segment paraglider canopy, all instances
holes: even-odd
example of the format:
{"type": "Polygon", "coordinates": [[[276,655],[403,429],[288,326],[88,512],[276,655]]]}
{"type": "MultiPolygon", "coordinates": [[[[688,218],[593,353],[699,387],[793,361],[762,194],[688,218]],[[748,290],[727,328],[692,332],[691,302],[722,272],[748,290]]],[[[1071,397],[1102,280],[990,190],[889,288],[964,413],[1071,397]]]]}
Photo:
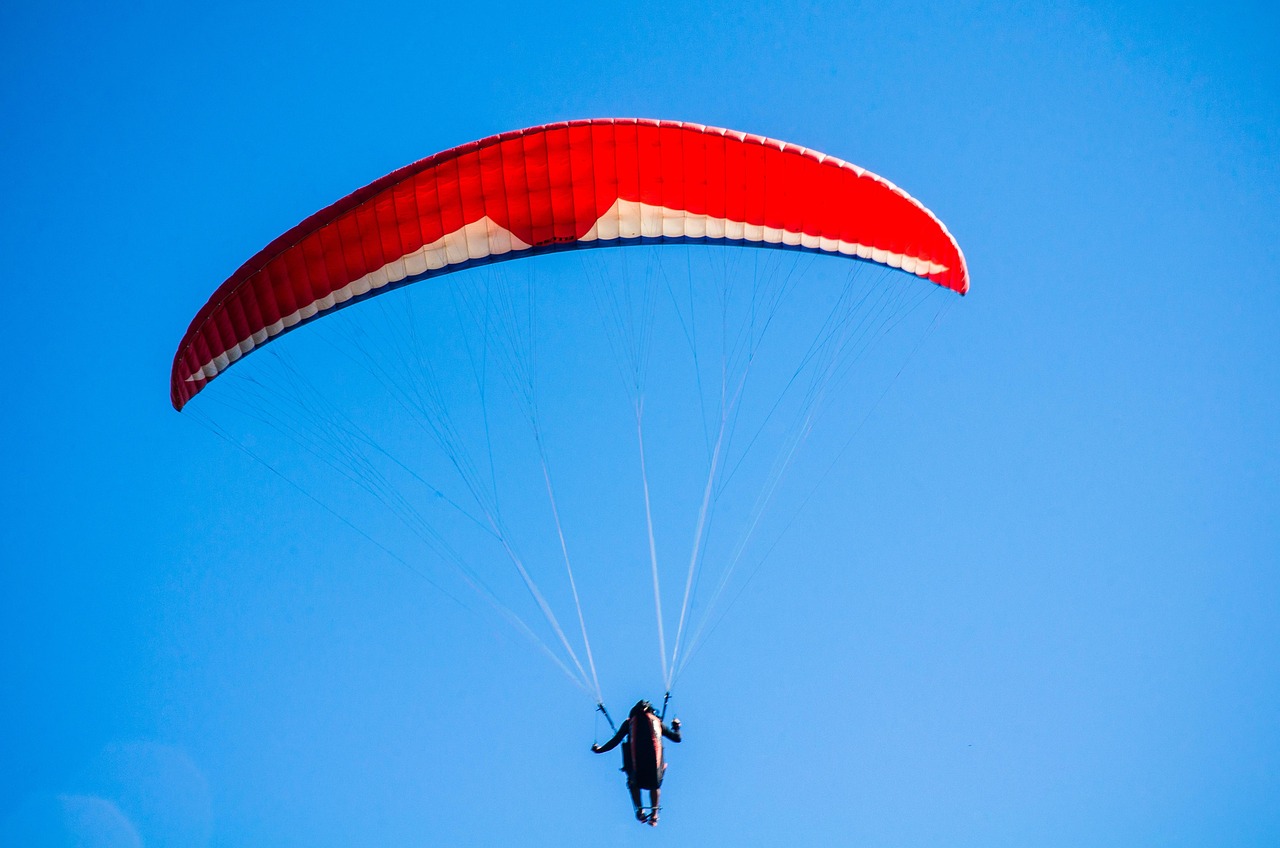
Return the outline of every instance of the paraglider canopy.
{"type": "Polygon", "coordinates": [[[660,242],[715,241],[843,255],[900,269],[964,295],[970,285],[964,258],[954,239],[934,215],[896,186],[865,170],[822,153],[764,137],[688,123],[629,119],[590,119],[535,127],[495,136],[436,154],[385,176],[310,217],[268,245],[225,281],[193,319],[176,353],[171,376],[171,402],[179,410],[212,379],[249,351],[309,320],[391,288],[472,265],[568,249],[660,242]]]}

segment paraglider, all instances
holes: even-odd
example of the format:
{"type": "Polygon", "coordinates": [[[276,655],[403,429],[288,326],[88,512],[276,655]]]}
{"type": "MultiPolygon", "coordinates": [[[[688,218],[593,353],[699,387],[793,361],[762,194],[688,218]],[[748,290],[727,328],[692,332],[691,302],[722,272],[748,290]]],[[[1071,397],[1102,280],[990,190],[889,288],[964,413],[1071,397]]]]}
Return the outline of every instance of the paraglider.
{"type": "MultiPolygon", "coordinates": [[[[442,282],[429,320],[418,319],[409,284],[512,260],[617,246],[624,257],[637,248],[675,245],[765,248],[749,274],[724,258],[719,289],[705,292],[690,249],[686,255],[687,292],[670,281],[659,257],[643,276],[597,272],[593,291],[631,408],[639,475],[629,481],[611,468],[591,476],[643,496],[643,555],[650,572],[664,691],[668,692],[706,634],[711,610],[723,608],[729,583],[825,404],[864,352],[937,290],[966,294],[970,276],[956,240],[927,208],[888,181],[832,156],[764,137],[689,123],[627,119],[594,119],[531,127],[446,150],[389,174],[304,220],[249,259],[218,288],[193,318],[174,355],[169,387],[172,406],[180,411],[247,354],[346,307],[408,286],[404,308],[385,308],[385,328],[337,332],[327,344],[359,366],[390,399],[367,424],[336,404],[311,377],[335,366],[295,366],[279,353],[278,383],[251,375],[226,394],[235,409],[280,434],[378,502],[505,619],[537,645],[603,710],[604,699],[573,563],[574,538],[560,507],[533,351],[548,342],[535,319],[543,296],[530,273],[525,283],[476,271],[442,282]],[[674,558],[663,553],[649,471],[662,451],[645,445],[647,369],[660,306],[674,344],[661,365],[668,370],[686,345],[693,376],[663,381],[695,387],[696,396],[667,405],[695,419],[674,444],[704,443],[706,477],[685,485],[688,551],[674,558]],[[893,277],[862,285],[854,273],[801,299],[791,270],[779,270],[787,255],[844,257],[893,277]],[[489,559],[508,562],[554,639],[550,646],[490,584],[489,559]],[[427,469],[401,454],[378,431],[401,412],[439,448],[442,461],[427,469]],[[566,632],[538,581],[533,561],[562,561],[580,637],[566,632]],[[527,556],[505,512],[546,495],[542,555],[527,556]],[[737,504],[738,519],[722,522],[714,558],[722,568],[696,623],[692,613],[718,504],[737,504]],[[680,562],[683,592],[670,648],[661,597],[660,560],[680,562]],[[502,460],[519,452],[520,438],[494,439],[490,430],[505,421],[524,426],[525,457],[504,480],[502,460]],[[776,317],[797,301],[806,307],[784,334],[769,335],[776,317]],[[474,380],[473,426],[462,426],[461,384],[474,380]],[[433,354],[430,344],[444,345],[445,308],[452,310],[461,339],[433,354]],[[511,410],[498,415],[495,383],[511,388],[511,410]],[[756,363],[772,348],[782,352],[772,373],[756,363]],[[442,387],[449,361],[467,375],[442,387]],[[699,327],[699,315],[714,312],[714,333],[699,327]],[[770,377],[775,387],[752,396],[756,382],[770,377]]],[[[598,753],[621,745],[636,818],[656,826],[664,768],[662,739],[680,742],[679,720],[668,725],[643,701],[598,753]]],[[[419,569],[303,484],[295,486],[412,571],[419,569]]],[[[565,342],[557,361],[599,362],[578,340],[565,342]]],[[[552,324],[565,338],[583,322],[578,311],[555,315],[552,324]]],[[[572,421],[593,423],[597,409],[572,421]]]]}
{"type": "Polygon", "coordinates": [[[682,740],[680,719],[676,718],[667,726],[649,701],[641,700],[633,708],[613,737],[603,744],[593,744],[590,749],[595,753],[605,753],[625,742],[622,749],[622,770],[626,775],[626,782],[637,820],[655,827],[659,819],[660,790],[666,769],[663,738],[679,744],[682,740]],[[648,807],[641,806],[641,790],[648,790],[650,803],[648,807]]]}

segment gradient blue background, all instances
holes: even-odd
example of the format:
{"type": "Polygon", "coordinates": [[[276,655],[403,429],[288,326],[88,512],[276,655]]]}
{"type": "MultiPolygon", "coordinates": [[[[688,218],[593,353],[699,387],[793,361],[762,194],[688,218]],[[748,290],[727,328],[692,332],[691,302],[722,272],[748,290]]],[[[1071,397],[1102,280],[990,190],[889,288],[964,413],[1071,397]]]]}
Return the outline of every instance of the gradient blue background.
{"type": "Polygon", "coordinates": [[[1278,17],[1266,4],[877,4],[426,5],[224,5],[9,3],[0,12],[0,239],[5,284],[0,319],[0,844],[177,846],[601,844],[870,845],[1272,845],[1280,843],[1280,307],[1278,17]],[[663,826],[653,833],[628,821],[618,775],[586,752],[594,720],[580,697],[518,640],[495,634],[397,569],[372,562],[368,546],[167,405],[171,353],[193,311],[239,262],[299,219],[367,181],[433,151],[509,128],[596,114],[658,116],[740,128],[823,149],[883,174],[927,200],[964,245],[975,282],[864,429],[866,450],[848,460],[704,651],[680,698],[689,740],[674,757],[663,826]],[[517,721],[544,732],[516,744],[517,721]]]}

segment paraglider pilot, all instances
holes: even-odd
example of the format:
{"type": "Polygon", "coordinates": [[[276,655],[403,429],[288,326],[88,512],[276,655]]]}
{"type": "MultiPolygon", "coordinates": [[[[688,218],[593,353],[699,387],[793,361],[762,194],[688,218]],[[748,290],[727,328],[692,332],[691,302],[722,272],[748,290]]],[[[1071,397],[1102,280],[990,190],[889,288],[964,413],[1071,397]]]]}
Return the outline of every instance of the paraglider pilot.
{"type": "Polygon", "coordinates": [[[622,770],[627,776],[627,783],[637,820],[655,826],[658,822],[660,788],[666,767],[663,754],[663,736],[678,744],[681,740],[680,719],[674,719],[669,727],[663,724],[650,702],[641,700],[632,708],[628,717],[610,740],[602,745],[593,744],[591,750],[596,753],[603,753],[613,749],[625,740],[622,750],[622,770]],[[640,795],[642,788],[650,792],[650,807],[642,807],[640,795]]]}

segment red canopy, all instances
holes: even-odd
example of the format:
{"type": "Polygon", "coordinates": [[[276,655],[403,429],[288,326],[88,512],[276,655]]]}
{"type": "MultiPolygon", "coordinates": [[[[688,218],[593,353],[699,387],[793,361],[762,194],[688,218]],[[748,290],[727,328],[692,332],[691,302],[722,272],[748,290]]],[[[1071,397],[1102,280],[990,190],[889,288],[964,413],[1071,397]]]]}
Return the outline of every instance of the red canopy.
{"type": "Polygon", "coordinates": [[[969,275],[960,248],[940,221],[909,195],[874,174],[815,151],[758,136],[687,123],[628,119],[594,119],[540,126],[496,136],[436,154],[383,177],[303,221],[255,255],[222,284],[194,318],[176,353],[171,378],[171,400],[176,410],[242,355],[305,321],[383,290],[474,265],[558,250],[643,243],[714,241],[825,252],[886,264],[965,294],[969,275]]]}

